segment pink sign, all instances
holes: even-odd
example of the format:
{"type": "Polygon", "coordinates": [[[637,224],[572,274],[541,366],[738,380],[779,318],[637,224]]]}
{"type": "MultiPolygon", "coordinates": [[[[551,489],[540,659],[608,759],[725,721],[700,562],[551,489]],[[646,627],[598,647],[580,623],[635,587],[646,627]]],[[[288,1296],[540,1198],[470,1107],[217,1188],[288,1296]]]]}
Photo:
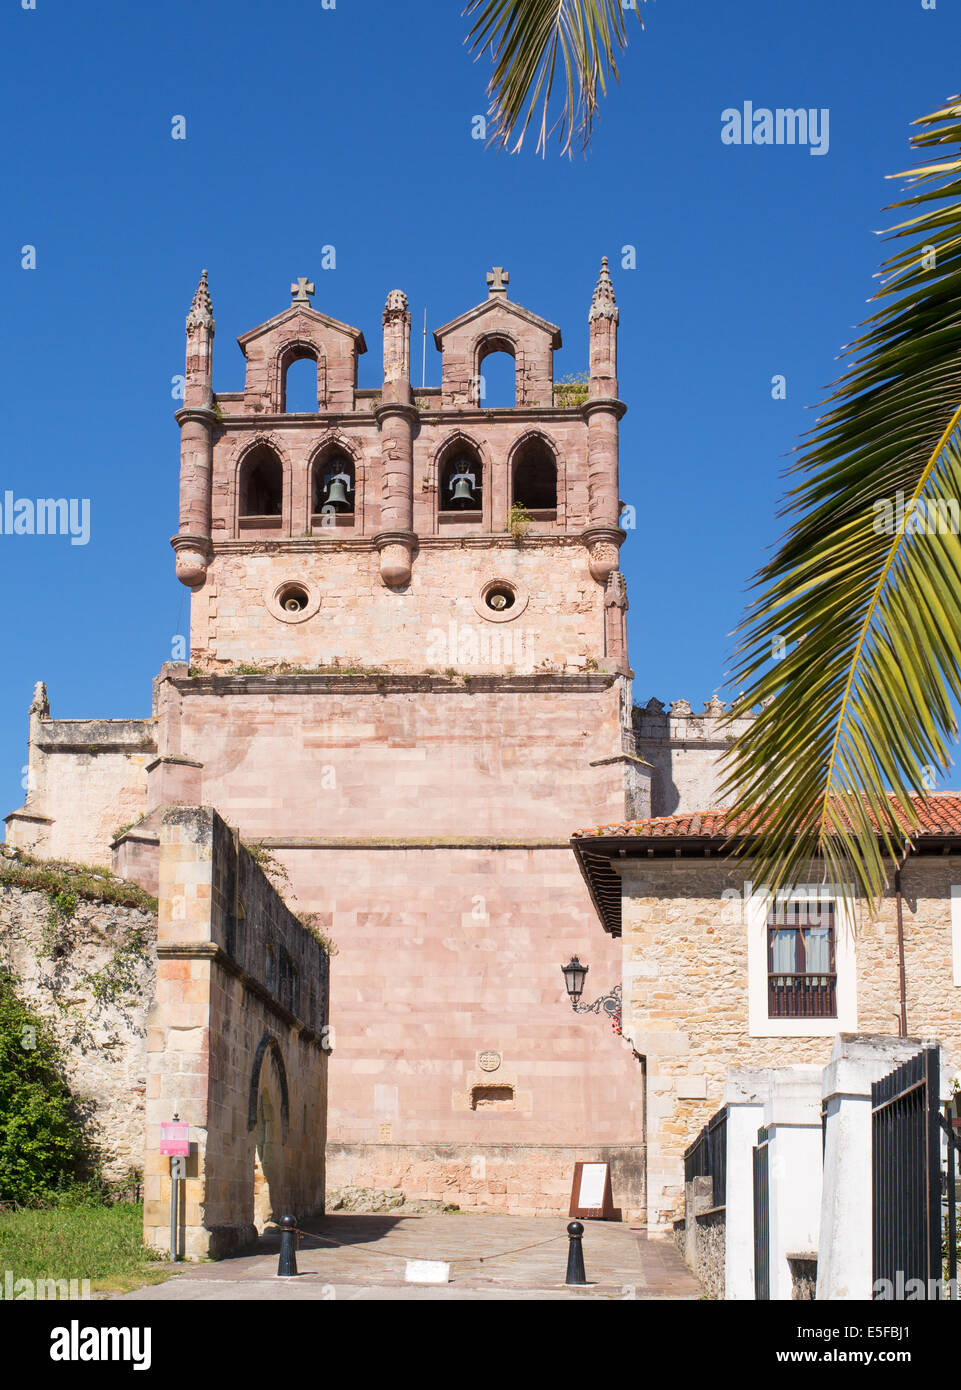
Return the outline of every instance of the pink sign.
{"type": "Polygon", "coordinates": [[[161,1124],[161,1138],[160,1151],[162,1155],[189,1157],[189,1123],[181,1123],[171,1122],[161,1124]]]}

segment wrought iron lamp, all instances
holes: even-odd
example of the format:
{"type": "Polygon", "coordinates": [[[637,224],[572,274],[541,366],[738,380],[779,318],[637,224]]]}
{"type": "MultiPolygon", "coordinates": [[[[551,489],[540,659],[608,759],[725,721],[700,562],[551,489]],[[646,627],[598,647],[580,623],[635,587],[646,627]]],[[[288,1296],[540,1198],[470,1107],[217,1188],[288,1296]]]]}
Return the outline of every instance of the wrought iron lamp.
{"type": "Polygon", "coordinates": [[[561,967],[563,973],[568,994],[571,1000],[573,1011],[577,1013],[593,1013],[598,1014],[602,1011],[610,1017],[615,1024],[619,1024],[621,1015],[621,986],[617,985],[607,994],[601,996],[590,1004],[579,1005],[589,967],[581,964],[577,956],[573,956],[567,965],[561,967]]]}

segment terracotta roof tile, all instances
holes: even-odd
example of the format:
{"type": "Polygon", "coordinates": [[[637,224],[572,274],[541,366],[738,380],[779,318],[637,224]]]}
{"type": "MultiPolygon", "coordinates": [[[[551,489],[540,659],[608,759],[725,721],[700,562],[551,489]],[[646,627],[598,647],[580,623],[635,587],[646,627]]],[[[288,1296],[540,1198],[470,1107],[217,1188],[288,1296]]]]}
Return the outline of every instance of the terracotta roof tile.
{"type": "MultiPolygon", "coordinates": [[[[574,832],[574,839],[635,837],[649,839],[698,839],[726,840],[733,834],[749,832],[752,821],[750,816],[733,817],[730,808],[712,811],[697,811],[591,827],[574,832]]],[[[913,831],[912,838],[961,834],[961,794],[943,793],[924,798],[915,797],[911,799],[920,824],[920,831],[913,831]]],[[[906,832],[908,827],[901,815],[906,832]]]]}

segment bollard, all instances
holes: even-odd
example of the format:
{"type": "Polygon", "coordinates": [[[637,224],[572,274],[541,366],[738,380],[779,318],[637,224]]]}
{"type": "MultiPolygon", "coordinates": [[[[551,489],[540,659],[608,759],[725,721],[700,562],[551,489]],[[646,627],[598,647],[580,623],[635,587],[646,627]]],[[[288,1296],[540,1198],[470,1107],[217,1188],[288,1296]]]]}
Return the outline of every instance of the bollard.
{"type": "Polygon", "coordinates": [[[587,1283],[584,1264],[582,1241],[584,1227],[579,1221],[572,1221],[567,1228],[569,1239],[569,1248],[566,1281],[565,1285],[583,1285],[587,1283]]]}
{"type": "Polygon", "coordinates": [[[295,1216],[288,1215],[283,1217],[280,1223],[282,1233],[279,1260],[277,1273],[278,1277],[287,1276],[296,1276],[298,1273],[296,1261],[296,1237],[295,1228],[297,1224],[295,1216]]]}

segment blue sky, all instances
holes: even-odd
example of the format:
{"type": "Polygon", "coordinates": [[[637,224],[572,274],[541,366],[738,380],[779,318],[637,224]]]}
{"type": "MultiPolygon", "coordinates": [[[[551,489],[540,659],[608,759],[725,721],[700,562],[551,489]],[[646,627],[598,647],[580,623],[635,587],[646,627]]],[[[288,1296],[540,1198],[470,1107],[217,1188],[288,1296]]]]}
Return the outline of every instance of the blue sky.
{"type": "MultiPolygon", "coordinates": [[[[926,10],[920,0],[732,0],[659,0],[644,6],[645,31],[628,15],[633,40],[586,159],[502,154],[472,138],[472,118],[486,110],[487,64],[470,60],[458,4],[400,6],[380,0],[272,0],[168,0],[163,4],[37,0],[34,11],[7,0],[0,22],[7,133],[3,151],[2,374],[7,390],[0,493],[90,498],[91,540],[81,547],[59,537],[0,536],[5,658],[0,693],[0,799],[5,810],[21,804],[27,709],[34,681],[47,680],[55,717],[147,715],[152,677],[187,624],[187,593],[175,580],[169,538],[177,526],[178,445],[170,378],[183,370],[183,321],[201,267],[208,266],[216,316],[215,389],[239,389],[243,362],[234,338],[287,305],[291,278],[308,273],[317,283],[315,306],[366,331],[361,385],[378,383],[380,311],[391,287],[409,294],[415,327],[440,325],[484,297],[487,268],[508,266],[512,297],[563,327],[558,376],[587,365],[587,309],[601,254],[609,255],[620,309],[620,386],[630,410],[622,425],[621,490],[639,520],[624,549],[636,698],[706,700],[720,688],[749,578],[776,539],[783,468],[871,294],[892,172],[909,165],[909,122],[955,93],[961,21],[950,0],[926,10]],[[756,106],[829,108],[830,146],[820,158],[804,147],[722,145],[721,112],[748,99],[756,106]],[[336,247],[336,270],[321,270],[322,246],[336,247]],[[786,376],[787,399],[771,399],[773,375],[786,376]],[[21,268],[22,246],[36,246],[37,269],[21,268]],[[185,116],[187,139],[171,139],[171,120],[185,116]],[[626,246],[636,247],[636,270],[620,266],[626,246]]],[[[430,344],[426,381],[438,383],[438,358],[430,344]]]]}

